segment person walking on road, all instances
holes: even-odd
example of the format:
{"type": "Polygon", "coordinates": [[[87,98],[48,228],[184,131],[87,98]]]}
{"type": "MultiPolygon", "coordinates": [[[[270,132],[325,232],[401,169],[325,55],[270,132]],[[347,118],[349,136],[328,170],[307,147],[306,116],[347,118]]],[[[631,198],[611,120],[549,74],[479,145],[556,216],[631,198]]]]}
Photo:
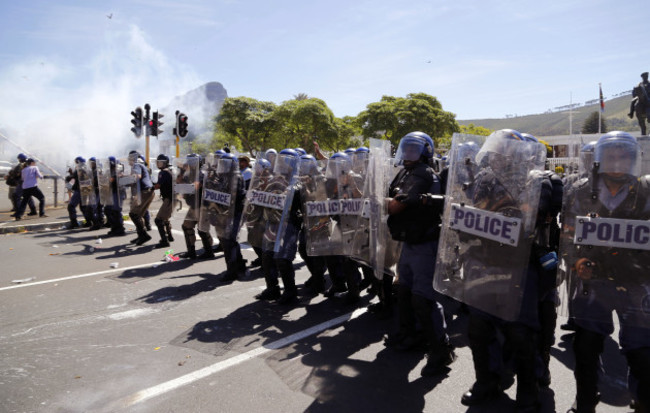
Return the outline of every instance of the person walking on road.
{"type": "Polygon", "coordinates": [[[21,171],[22,181],[22,199],[15,216],[16,221],[21,220],[26,207],[32,196],[38,199],[39,203],[39,216],[44,217],[46,216],[44,212],[45,202],[45,198],[42,192],[37,186],[39,178],[43,180],[43,176],[38,168],[34,159],[30,158],[25,161],[25,168],[21,171]]]}

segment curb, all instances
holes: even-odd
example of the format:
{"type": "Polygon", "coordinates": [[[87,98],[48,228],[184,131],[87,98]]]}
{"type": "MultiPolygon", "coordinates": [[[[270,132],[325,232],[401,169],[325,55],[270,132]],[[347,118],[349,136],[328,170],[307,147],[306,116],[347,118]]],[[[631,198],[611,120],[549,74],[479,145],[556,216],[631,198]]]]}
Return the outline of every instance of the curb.
{"type": "Polygon", "coordinates": [[[24,224],[17,224],[9,226],[0,226],[0,234],[20,233],[30,231],[55,230],[61,229],[65,229],[67,225],[67,222],[64,223],[60,222],[48,222],[46,223],[24,224]]]}

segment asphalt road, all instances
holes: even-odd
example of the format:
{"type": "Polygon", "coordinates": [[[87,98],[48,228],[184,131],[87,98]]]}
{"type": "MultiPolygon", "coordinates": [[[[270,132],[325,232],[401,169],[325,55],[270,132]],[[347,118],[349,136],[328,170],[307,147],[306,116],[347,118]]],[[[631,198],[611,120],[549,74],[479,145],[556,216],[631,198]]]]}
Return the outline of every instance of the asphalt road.
{"type": "MultiPolygon", "coordinates": [[[[103,238],[107,230],[95,231],[55,229],[0,235],[0,412],[431,412],[513,412],[516,383],[503,397],[480,407],[466,408],[460,404],[460,397],[474,382],[472,359],[466,338],[466,317],[462,314],[451,321],[449,329],[458,357],[447,374],[432,378],[419,377],[425,361],[421,353],[398,353],[383,346],[382,336],[395,328],[396,319],[380,321],[364,310],[370,299],[366,294],[358,307],[347,306],[338,300],[304,296],[296,306],[285,307],[252,299],[265,285],[258,267],[242,280],[226,283],[219,281],[226,266],[220,252],[215,260],[163,262],[164,251],[152,249],[158,238],[154,227],[154,240],[140,247],[126,245],[136,234],[118,238],[103,238]]],[[[570,335],[558,328],[551,361],[553,383],[541,392],[543,412],[564,412],[571,406],[575,393],[570,335]]],[[[628,412],[630,399],[626,387],[626,365],[613,339],[606,340],[599,412],[628,412]]],[[[176,215],[173,224],[176,233],[172,248],[177,252],[185,249],[180,226],[182,215],[176,215]]],[[[295,262],[298,285],[309,277],[305,266],[299,258],[295,262]]],[[[48,211],[53,227],[65,221],[65,209],[48,211]]],[[[256,255],[247,247],[242,252],[250,263],[256,255]]],[[[560,316],[558,325],[567,320],[560,316]]]]}

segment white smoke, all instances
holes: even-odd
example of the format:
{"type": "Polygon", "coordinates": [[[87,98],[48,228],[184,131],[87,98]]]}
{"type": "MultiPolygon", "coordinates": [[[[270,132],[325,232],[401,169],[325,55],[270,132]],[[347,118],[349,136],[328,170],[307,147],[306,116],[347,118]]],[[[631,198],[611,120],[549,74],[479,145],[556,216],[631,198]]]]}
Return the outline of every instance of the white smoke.
{"type": "MultiPolygon", "coordinates": [[[[145,138],[136,139],[130,130],[132,126],[130,111],[149,102],[153,111],[167,105],[174,96],[180,95],[201,84],[197,76],[187,67],[162,54],[136,25],[110,32],[96,48],[97,52],[85,61],[70,61],[58,56],[33,57],[26,61],[13,63],[0,72],[0,88],[5,96],[0,101],[0,131],[27,150],[29,154],[56,168],[60,172],[79,155],[86,157],[124,156],[133,149],[145,152],[145,138]]],[[[174,121],[174,113],[164,113],[164,139],[170,139],[174,121]]],[[[2,158],[13,160],[20,150],[4,142],[2,158]]],[[[158,154],[157,138],[151,137],[150,153],[154,156],[158,154]]]]}

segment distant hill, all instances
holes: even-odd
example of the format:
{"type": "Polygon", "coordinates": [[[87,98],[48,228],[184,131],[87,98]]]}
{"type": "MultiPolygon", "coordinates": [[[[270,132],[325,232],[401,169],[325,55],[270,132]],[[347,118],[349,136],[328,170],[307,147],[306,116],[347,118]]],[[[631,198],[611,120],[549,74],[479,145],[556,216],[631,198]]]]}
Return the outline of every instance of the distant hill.
{"type": "MultiPolygon", "coordinates": [[[[566,135],[570,134],[569,127],[569,109],[561,111],[497,119],[480,119],[458,120],[458,124],[465,125],[472,124],[494,130],[509,128],[539,136],[547,136],[566,135]]],[[[631,120],[627,115],[631,98],[629,94],[605,101],[605,109],[604,116],[608,130],[620,130],[634,132],[640,131],[636,118],[631,120]]],[[[590,113],[601,109],[597,100],[594,104],[573,107],[572,134],[580,133],[584,122],[590,113]]]]}
{"type": "Polygon", "coordinates": [[[188,116],[188,127],[189,137],[192,138],[207,133],[212,133],[212,120],[219,112],[225,100],[228,96],[227,91],[220,82],[209,82],[180,96],[174,97],[168,105],[159,111],[166,114],[165,121],[164,129],[170,133],[166,136],[171,136],[171,132],[175,124],[175,111],[178,110],[188,116]]]}

